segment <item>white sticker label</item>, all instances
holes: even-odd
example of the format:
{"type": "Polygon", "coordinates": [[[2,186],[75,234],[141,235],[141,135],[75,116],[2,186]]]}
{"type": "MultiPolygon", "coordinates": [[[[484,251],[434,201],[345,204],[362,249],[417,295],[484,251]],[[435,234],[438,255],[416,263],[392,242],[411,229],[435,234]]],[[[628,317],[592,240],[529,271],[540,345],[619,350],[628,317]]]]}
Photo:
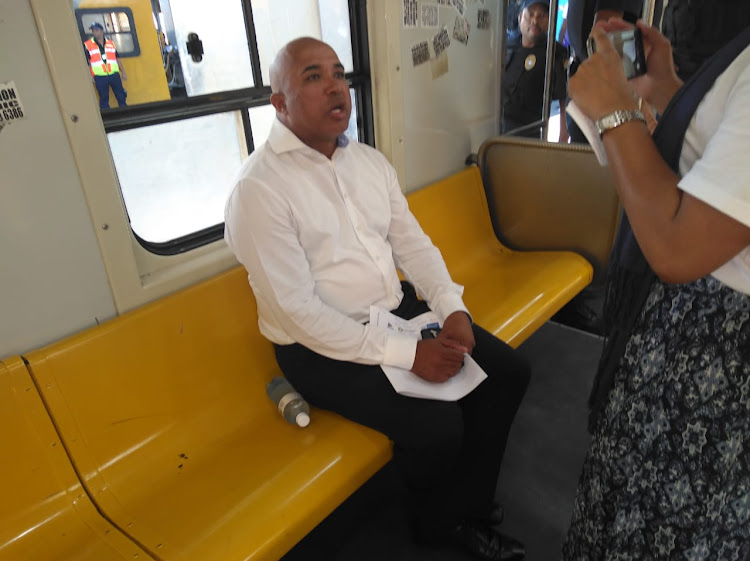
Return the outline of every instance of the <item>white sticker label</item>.
{"type": "Polygon", "coordinates": [[[6,83],[0,83],[0,129],[12,123],[26,118],[26,113],[23,108],[15,83],[13,81],[6,83]]]}
{"type": "Polygon", "coordinates": [[[403,28],[412,28],[418,26],[418,5],[417,0],[403,0],[403,28]]]}

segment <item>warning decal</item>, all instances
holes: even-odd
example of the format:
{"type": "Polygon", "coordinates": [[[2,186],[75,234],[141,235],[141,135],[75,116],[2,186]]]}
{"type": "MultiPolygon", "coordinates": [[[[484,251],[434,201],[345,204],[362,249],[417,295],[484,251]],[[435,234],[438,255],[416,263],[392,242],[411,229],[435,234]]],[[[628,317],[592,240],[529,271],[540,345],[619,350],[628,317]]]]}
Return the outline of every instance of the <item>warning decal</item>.
{"type": "Polygon", "coordinates": [[[4,127],[14,122],[24,119],[26,115],[21,102],[15,83],[12,81],[5,83],[0,83],[0,130],[4,127]]]}

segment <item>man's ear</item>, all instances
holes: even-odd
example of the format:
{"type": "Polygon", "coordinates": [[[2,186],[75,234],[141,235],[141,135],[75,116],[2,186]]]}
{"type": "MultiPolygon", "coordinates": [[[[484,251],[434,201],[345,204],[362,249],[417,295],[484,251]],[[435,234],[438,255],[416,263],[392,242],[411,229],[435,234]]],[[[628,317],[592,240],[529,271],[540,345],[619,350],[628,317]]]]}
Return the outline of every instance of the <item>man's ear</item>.
{"type": "Polygon", "coordinates": [[[270,101],[273,106],[277,112],[284,114],[286,110],[285,98],[283,93],[277,92],[273,92],[270,97],[270,101]]]}

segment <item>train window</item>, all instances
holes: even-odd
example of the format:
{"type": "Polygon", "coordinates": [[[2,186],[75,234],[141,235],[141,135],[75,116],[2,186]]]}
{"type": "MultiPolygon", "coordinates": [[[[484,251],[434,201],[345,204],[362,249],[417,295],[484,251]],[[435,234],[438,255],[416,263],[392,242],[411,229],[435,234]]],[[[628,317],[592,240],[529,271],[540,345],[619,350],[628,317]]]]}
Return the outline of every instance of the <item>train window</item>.
{"type": "Polygon", "coordinates": [[[254,87],[254,81],[242,4],[236,0],[212,0],[210,9],[206,9],[206,0],[181,0],[169,3],[169,12],[162,8],[161,17],[165,30],[167,44],[177,49],[182,77],[182,86],[186,95],[193,96],[254,87]],[[196,35],[203,52],[198,61],[190,44],[192,35],[196,35]]]}
{"type": "MultiPolygon", "coordinates": [[[[204,0],[120,0],[132,13],[128,28],[140,43],[140,56],[124,60],[123,85],[128,94],[122,108],[111,91],[108,107],[100,102],[102,120],[108,137],[131,227],[138,241],[148,250],[158,254],[178,253],[223,237],[223,208],[230,179],[244,158],[266,139],[276,113],[271,106],[268,68],[279,47],[300,35],[317,37],[332,45],[344,64],[354,106],[348,132],[351,137],[373,144],[374,138],[370,84],[365,0],[214,0],[208,9],[204,0]]],[[[118,9],[97,7],[110,4],[111,0],[71,0],[81,28],[118,9]]]]}
{"type": "Polygon", "coordinates": [[[267,0],[251,0],[256,27],[256,36],[264,85],[269,85],[268,70],[274,58],[279,45],[300,36],[311,36],[319,38],[332,46],[338,55],[347,73],[353,71],[352,45],[347,0],[320,0],[316,2],[305,0],[288,0],[282,2],[267,0]]]}
{"type": "Polygon", "coordinates": [[[91,37],[90,27],[95,23],[101,24],[106,35],[114,44],[120,57],[134,57],[140,55],[140,48],[134,24],[132,9],[124,7],[108,8],[105,12],[101,9],[77,9],[77,20],[83,43],[91,37]]]}
{"type": "MultiPolygon", "coordinates": [[[[223,213],[231,178],[241,163],[247,149],[244,137],[238,133],[242,127],[242,120],[237,112],[232,112],[170,122],[162,124],[109,133],[108,138],[113,155],[122,193],[130,217],[131,227],[139,240],[156,246],[187,237],[196,232],[220,225],[223,221],[223,213]]],[[[259,146],[267,139],[276,112],[270,104],[247,109],[254,143],[259,146]]],[[[356,112],[354,105],[347,133],[351,138],[358,139],[356,112]]],[[[352,101],[355,105],[354,91],[350,90],[352,101]]]]}
{"type": "Polygon", "coordinates": [[[244,137],[238,134],[242,124],[239,112],[229,112],[110,133],[108,136],[121,188],[133,231],[140,239],[157,244],[162,244],[223,223],[223,212],[231,178],[238,168],[246,151],[244,137]]]}

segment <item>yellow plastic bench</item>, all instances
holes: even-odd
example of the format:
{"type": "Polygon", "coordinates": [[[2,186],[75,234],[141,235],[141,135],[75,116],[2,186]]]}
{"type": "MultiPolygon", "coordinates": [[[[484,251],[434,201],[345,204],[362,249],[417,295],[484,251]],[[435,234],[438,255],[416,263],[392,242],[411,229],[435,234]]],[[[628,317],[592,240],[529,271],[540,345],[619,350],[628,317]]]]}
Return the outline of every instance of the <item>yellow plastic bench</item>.
{"type": "MultiPolygon", "coordinates": [[[[79,334],[26,355],[28,366],[84,487],[101,514],[153,557],[163,561],[219,559],[223,561],[278,559],[391,458],[391,445],[385,436],[330,413],[314,410],[310,427],[300,429],[284,423],[265,394],[265,385],[278,371],[271,345],[258,332],[255,302],[243,268],[237,268],[79,334]]],[[[512,252],[495,240],[478,171],[472,167],[409,196],[411,207],[444,256],[454,279],[466,287],[465,299],[477,322],[515,347],[591,280],[591,266],[577,254],[562,252],[512,252]]]]}
{"type": "Polygon", "coordinates": [[[145,561],[153,559],[120,532],[97,512],[82,487],[36,389],[21,358],[16,356],[0,362],[0,459],[0,561],[73,561],[145,561]]]}
{"type": "Polygon", "coordinates": [[[475,166],[470,166],[458,173],[427,187],[412,193],[408,197],[410,208],[434,243],[441,251],[453,279],[465,287],[464,300],[475,322],[512,346],[517,347],[592,280],[594,270],[588,261],[576,253],[564,251],[513,251],[502,245],[493,231],[485,193],[479,169],[475,166]]]}
{"type": "Polygon", "coordinates": [[[238,268],[43,349],[27,354],[29,366],[87,491],[103,514],[155,557],[161,560],[277,560],[391,458],[391,445],[385,436],[325,411],[313,411],[311,424],[303,430],[285,423],[265,394],[265,385],[278,371],[271,345],[258,332],[255,302],[244,269],[238,268]]]}

